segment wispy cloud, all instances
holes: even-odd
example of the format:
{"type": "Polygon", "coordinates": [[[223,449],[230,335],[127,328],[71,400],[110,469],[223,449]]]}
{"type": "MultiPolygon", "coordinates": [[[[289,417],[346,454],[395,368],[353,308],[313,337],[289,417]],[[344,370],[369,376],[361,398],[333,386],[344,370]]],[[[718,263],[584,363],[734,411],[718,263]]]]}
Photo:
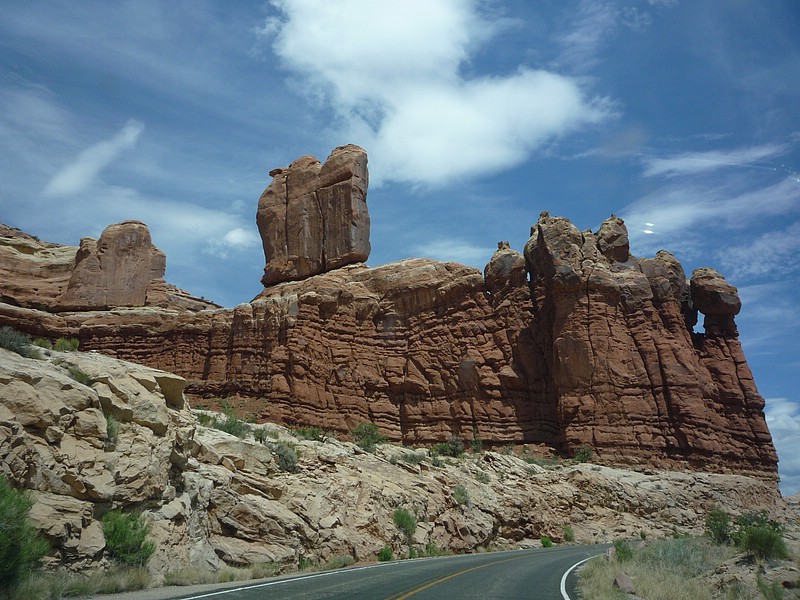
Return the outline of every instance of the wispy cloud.
{"type": "Polygon", "coordinates": [[[663,248],[668,241],[673,246],[692,242],[693,235],[707,238],[724,230],[739,230],[747,228],[754,220],[762,222],[769,217],[791,214],[800,208],[800,186],[793,177],[783,177],[775,183],[760,182],[762,186],[753,186],[751,182],[737,179],[714,181],[691,181],[672,184],[662,187],[627,206],[620,212],[628,226],[633,247],[650,252],[663,248]]]}
{"type": "Polygon", "coordinates": [[[495,21],[480,13],[477,3],[465,0],[443,0],[434,4],[420,0],[392,4],[358,0],[322,4],[298,0],[273,0],[281,15],[270,18],[262,32],[273,39],[273,48],[285,67],[316,93],[321,93],[337,114],[336,137],[353,140],[370,149],[371,174],[374,182],[399,181],[437,185],[462,177],[473,177],[498,172],[522,163],[547,141],[608,118],[611,112],[605,100],[589,97],[576,80],[551,72],[523,68],[509,75],[464,77],[462,70],[474,52],[508,23],[495,21]]]}
{"type": "Polygon", "coordinates": [[[572,21],[571,27],[564,32],[558,37],[559,53],[557,64],[562,67],[577,72],[583,72],[596,65],[601,55],[600,50],[617,28],[619,16],[619,12],[616,6],[609,2],[590,0],[583,0],[575,11],[572,21]]]}
{"type": "Polygon", "coordinates": [[[787,146],[780,144],[768,144],[751,147],[728,150],[684,153],[667,158],[651,157],[645,157],[643,161],[645,167],[644,176],[676,176],[691,175],[729,167],[747,167],[770,170],[776,170],[774,166],[761,164],[761,161],[779,156],[787,150],[787,146]]]}
{"type": "Polygon", "coordinates": [[[800,270],[800,264],[797,259],[800,254],[800,222],[796,222],[787,227],[763,234],[742,244],[732,244],[717,253],[717,259],[724,268],[726,273],[735,278],[759,278],[767,274],[771,277],[778,277],[785,276],[800,270]]]}
{"type": "Polygon", "coordinates": [[[457,239],[440,238],[416,245],[412,248],[414,255],[446,262],[455,262],[481,269],[489,262],[494,251],[493,249],[476,245],[457,239]]]}
{"type": "Polygon", "coordinates": [[[51,197],[65,196],[81,192],[88,188],[102,170],[111,164],[126,150],[133,147],[144,129],[144,123],[130,119],[122,129],[110,139],[100,142],[88,148],[79,154],[76,159],[62,168],[48,183],[44,190],[44,195],[51,197]]]}
{"type": "Polygon", "coordinates": [[[794,402],[787,398],[767,398],[765,412],[766,420],[773,438],[780,460],[781,488],[784,495],[789,495],[800,492],[800,407],[794,402]]]}

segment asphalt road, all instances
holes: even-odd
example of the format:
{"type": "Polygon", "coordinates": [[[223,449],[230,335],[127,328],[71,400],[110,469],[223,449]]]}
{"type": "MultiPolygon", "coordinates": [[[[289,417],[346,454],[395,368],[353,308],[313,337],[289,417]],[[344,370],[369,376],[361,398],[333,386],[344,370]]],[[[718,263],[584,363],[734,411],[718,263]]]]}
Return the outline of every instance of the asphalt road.
{"type": "MultiPolygon", "coordinates": [[[[564,547],[401,561],[340,570],[285,577],[248,584],[211,588],[205,586],[203,590],[172,589],[163,598],[230,600],[323,600],[424,600],[457,598],[461,600],[516,600],[521,599],[564,600],[560,590],[562,575],[577,562],[605,551],[605,546],[570,546],[564,547]]],[[[567,592],[575,599],[573,571],[567,581],[567,592]]]]}

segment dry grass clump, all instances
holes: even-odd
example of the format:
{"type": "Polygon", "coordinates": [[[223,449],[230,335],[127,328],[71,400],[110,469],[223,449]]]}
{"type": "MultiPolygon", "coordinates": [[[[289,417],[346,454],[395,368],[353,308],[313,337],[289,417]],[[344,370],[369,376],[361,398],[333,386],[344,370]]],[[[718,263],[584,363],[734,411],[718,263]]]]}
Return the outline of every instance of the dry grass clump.
{"type": "Polygon", "coordinates": [[[651,600],[695,600],[699,598],[711,598],[714,592],[712,584],[705,576],[736,553],[735,548],[714,545],[701,538],[681,538],[672,540],[658,540],[641,549],[634,550],[629,559],[623,562],[616,560],[595,559],[588,562],[579,572],[581,597],[590,600],[617,600],[627,598],[625,594],[613,587],[613,582],[616,575],[623,572],[629,575],[633,581],[637,596],[651,600]]]}

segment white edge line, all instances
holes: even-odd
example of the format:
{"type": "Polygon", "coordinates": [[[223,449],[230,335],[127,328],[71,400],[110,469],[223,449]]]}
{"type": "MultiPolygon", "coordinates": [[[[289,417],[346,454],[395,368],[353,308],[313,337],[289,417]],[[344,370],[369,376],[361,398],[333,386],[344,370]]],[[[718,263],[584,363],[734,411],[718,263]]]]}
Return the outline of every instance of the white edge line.
{"type": "Polygon", "coordinates": [[[377,565],[370,565],[346,569],[342,569],[320,573],[306,575],[297,577],[293,577],[276,580],[259,584],[246,585],[234,588],[201,594],[199,595],[182,598],[182,600],[195,600],[233,593],[249,589],[255,589],[315,578],[334,575],[342,573],[375,568],[385,566],[392,563],[389,562],[377,565]]]}
{"type": "Polygon", "coordinates": [[[561,579],[560,586],[560,591],[562,595],[563,600],[572,600],[566,591],[566,581],[569,574],[578,566],[587,561],[598,557],[603,555],[599,554],[597,555],[591,556],[580,561],[571,566],[563,575],[561,579]]]}

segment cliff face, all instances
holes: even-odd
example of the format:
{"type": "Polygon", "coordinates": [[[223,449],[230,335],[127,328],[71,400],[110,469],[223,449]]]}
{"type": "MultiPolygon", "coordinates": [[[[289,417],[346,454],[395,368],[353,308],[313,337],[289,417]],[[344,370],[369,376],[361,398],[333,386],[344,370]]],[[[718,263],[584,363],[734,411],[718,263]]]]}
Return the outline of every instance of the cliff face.
{"type": "Polygon", "coordinates": [[[45,564],[82,572],[110,567],[100,516],[110,508],[141,511],[150,524],[156,552],[149,566],[157,575],[191,566],[204,570],[272,562],[289,571],[303,561],[323,564],[339,555],[372,561],[383,546],[390,545],[399,556],[409,545],[392,521],[393,510],[401,506],[417,514],[418,524],[411,542],[419,552],[430,545],[457,552],[534,546],[543,535],[559,543],[568,524],[580,543],[605,543],[616,537],[669,536],[675,532],[700,534],[705,513],[715,505],[733,512],[762,508],[783,521],[791,517],[775,485],[760,478],[740,475],[657,471],[633,472],[598,465],[551,461],[545,469],[509,453],[483,452],[466,458],[433,460],[426,450],[416,451],[411,462],[409,449],[383,444],[371,455],[351,443],[329,438],[318,441],[301,440],[280,425],[260,425],[266,443],[258,443],[251,434],[245,440],[199,424],[184,399],[182,378],[96,353],[41,351],[40,359],[24,358],[0,348],[0,473],[18,487],[30,489],[35,500],[30,519],[52,546],[45,564]],[[282,471],[270,444],[290,444],[300,452],[294,472],[282,471]],[[69,370],[79,369],[90,379],[88,386],[73,380],[69,370]]]}
{"type": "Polygon", "coordinates": [[[442,441],[453,435],[481,438],[486,444],[536,443],[568,455],[587,445],[604,461],[776,473],[777,458],[763,414],[763,406],[738,341],[734,318],[740,305],[736,290],[713,270],[699,269],[688,282],[679,261],[664,250],[650,260],[631,256],[624,222],[612,216],[595,232],[579,232],[567,219],[541,214],[522,255],[502,243],[483,273],[465,266],[416,258],[370,269],[356,262],[369,253],[351,253],[361,235],[355,229],[339,256],[348,256],[339,268],[320,239],[309,224],[325,222],[324,231],[341,231],[354,222],[349,206],[366,195],[366,156],[354,146],[336,150],[324,165],[306,156],[286,170],[272,171],[275,178],[260,202],[258,218],[266,253],[265,290],[251,302],[229,309],[189,312],[176,305],[52,314],[0,303],[0,320],[38,336],[75,335],[83,347],[181,374],[198,403],[231,396],[237,406],[260,419],[346,432],[362,420],[374,421],[391,439],[410,444],[442,441]],[[327,220],[307,216],[330,182],[343,189],[331,194],[327,220]],[[269,207],[286,206],[286,214],[304,215],[299,239],[286,233],[297,219],[271,215],[269,207]],[[282,256],[280,248],[294,240],[307,241],[282,256]],[[704,333],[694,333],[698,310],[704,314],[704,333]],[[270,226],[285,237],[272,237],[270,226]]]}

